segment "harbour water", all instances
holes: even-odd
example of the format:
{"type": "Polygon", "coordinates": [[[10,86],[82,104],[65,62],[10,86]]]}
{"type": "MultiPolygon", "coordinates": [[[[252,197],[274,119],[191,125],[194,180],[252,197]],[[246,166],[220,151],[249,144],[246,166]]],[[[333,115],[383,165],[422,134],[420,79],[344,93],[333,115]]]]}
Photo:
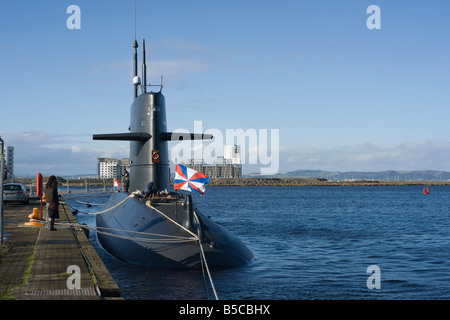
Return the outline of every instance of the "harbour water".
{"type": "MultiPolygon", "coordinates": [[[[254,252],[255,260],[242,268],[226,270],[211,270],[212,278],[219,300],[323,300],[391,300],[406,299],[431,300],[450,299],[450,186],[430,186],[430,194],[422,195],[422,186],[276,187],[215,187],[209,186],[202,198],[193,194],[195,206],[237,236],[254,252]],[[368,278],[373,275],[366,269],[373,264],[379,267],[379,288],[368,289],[368,278]]],[[[130,300],[171,299],[201,300],[214,298],[210,287],[201,270],[187,271],[170,271],[154,270],[122,262],[104,251],[96,239],[95,231],[90,233],[90,240],[121,289],[123,297],[130,300]]],[[[100,205],[106,203],[109,196],[77,195],[67,196],[67,204],[82,211],[94,213],[103,209],[100,205]],[[84,202],[96,204],[88,209],[84,202]]],[[[76,216],[79,222],[95,226],[95,215],[80,213],[76,216]]]]}

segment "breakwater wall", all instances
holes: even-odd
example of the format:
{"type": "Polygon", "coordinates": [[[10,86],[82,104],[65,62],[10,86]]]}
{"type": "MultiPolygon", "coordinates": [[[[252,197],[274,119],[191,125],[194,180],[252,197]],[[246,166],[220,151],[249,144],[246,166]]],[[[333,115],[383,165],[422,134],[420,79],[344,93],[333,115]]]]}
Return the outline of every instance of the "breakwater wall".
{"type": "MultiPolygon", "coordinates": [[[[450,181],[392,181],[370,180],[359,180],[337,181],[332,181],[324,179],[312,178],[211,178],[209,185],[212,186],[405,186],[412,185],[425,186],[446,185],[450,185],[450,181]]],[[[91,187],[112,188],[113,180],[111,179],[102,180],[98,179],[88,179],[84,180],[67,180],[59,183],[62,188],[67,185],[81,187],[91,187]]],[[[16,179],[17,182],[23,183],[26,185],[35,185],[37,179],[16,179]]]]}

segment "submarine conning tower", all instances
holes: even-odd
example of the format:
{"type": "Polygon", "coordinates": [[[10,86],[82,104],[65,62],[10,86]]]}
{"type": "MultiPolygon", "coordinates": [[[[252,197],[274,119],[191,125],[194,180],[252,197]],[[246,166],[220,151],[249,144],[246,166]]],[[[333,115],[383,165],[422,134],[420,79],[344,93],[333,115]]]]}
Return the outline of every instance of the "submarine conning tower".
{"type": "Polygon", "coordinates": [[[209,140],[213,138],[212,135],[197,133],[185,133],[167,132],[167,128],[165,98],[161,91],[163,87],[161,83],[159,92],[147,92],[147,86],[146,81],[147,77],[146,62],[145,39],[143,43],[142,84],[138,74],[137,41],[135,40],[133,45],[134,51],[134,75],[133,79],[134,93],[134,101],[131,107],[129,133],[97,134],[92,135],[94,140],[125,140],[130,141],[130,182],[129,191],[143,190],[148,183],[153,182],[157,191],[169,191],[170,185],[170,165],[168,147],[168,141],[191,140],[209,140]],[[141,87],[141,94],[139,94],[139,87],[141,87]]]}
{"type": "Polygon", "coordinates": [[[161,139],[166,131],[166,119],[165,98],[161,92],[152,92],[139,95],[135,100],[131,107],[131,115],[130,132],[145,132],[150,134],[151,138],[145,141],[130,141],[130,191],[142,190],[148,182],[154,182],[155,186],[157,190],[169,190],[170,182],[170,173],[168,149],[168,145],[167,141],[161,139]]]}

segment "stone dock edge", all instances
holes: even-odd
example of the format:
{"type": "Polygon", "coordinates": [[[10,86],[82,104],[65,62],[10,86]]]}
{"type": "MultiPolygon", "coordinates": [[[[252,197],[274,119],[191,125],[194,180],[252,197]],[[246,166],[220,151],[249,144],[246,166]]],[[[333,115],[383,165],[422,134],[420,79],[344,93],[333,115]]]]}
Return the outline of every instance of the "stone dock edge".
{"type": "MultiPolygon", "coordinates": [[[[80,247],[80,251],[91,273],[94,282],[102,297],[107,298],[113,297],[115,298],[121,296],[121,291],[114,279],[94,248],[89,241],[84,231],[80,230],[74,232],[74,236],[78,242],[80,247]]],[[[61,209],[68,218],[69,222],[76,225],[78,222],[65,202],[61,202],[61,209]]]]}
{"type": "MultiPolygon", "coordinates": [[[[38,208],[42,205],[39,199],[30,199],[30,204],[5,204],[3,212],[3,239],[0,249],[0,300],[124,300],[121,296],[121,290],[89,240],[85,230],[79,224],[63,197],[60,197],[59,213],[60,217],[56,222],[56,231],[50,231],[42,225],[30,225],[30,216],[34,208],[38,208]],[[76,270],[70,270],[75,266],[76,270]]],[[[46,208],[45,202],[41,207],[46,208]]]]}

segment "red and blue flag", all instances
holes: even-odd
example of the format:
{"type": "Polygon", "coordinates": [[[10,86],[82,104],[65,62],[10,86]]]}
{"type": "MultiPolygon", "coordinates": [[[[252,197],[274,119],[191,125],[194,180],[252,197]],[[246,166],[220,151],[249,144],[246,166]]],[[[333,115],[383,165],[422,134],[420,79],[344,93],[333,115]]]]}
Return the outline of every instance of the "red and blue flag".
{"type": "Polygon", "coordinates": [[[174,190],[184,190],[192,192],[193,191],[199,192],[202,196],[205,191],[206,186],[209,182],[209,177],[200,172],[194,170],[183,165],[175,164],[174,190]]]}
{"type": "Polygon", "coordinates": [[[114,190],[120,190],[120,185],[119,181],[115,178],[114,179],[114,190]]]}

